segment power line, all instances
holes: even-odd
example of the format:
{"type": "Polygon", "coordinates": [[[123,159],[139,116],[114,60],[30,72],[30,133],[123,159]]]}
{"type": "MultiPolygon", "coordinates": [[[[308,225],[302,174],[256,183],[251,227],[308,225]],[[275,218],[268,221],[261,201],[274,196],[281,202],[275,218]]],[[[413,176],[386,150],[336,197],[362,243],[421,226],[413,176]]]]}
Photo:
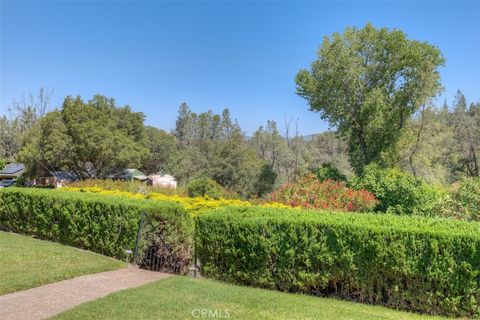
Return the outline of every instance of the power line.
{"type": "Polygon", "coordinates": [[[38,149],[42,155],[45,160],[46,160],[48,165],[49,165],[52,170],[52,175],[53,175],[59,180],[60,180],[59,175],[58,177],[56,171],[53,166],[48,160],[48,159],[45,154],[41,149],[40,146],[38,149]]]}

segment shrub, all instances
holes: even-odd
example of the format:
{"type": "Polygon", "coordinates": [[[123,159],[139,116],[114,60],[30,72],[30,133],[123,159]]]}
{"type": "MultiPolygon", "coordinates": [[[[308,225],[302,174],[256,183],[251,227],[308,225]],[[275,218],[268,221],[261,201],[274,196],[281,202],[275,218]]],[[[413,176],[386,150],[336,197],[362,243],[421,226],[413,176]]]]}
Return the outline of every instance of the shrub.
{"type": "Polygon", "coordinates": [[[473,221],[480,221],[480,178],[466,178],[459,183],[454,184],[452,189],[448,196],[444,198],[442,202],[437,206],[436,211],[441,217],[450,217],[458,219],[463,219],[473,221]]]}
{"type": "Polygon", "coordinates": [[[358,190],[349,189],[344,182],[330,180],[320,181],[313,174],[309,174],[294,183],[286,183],[275,192],[266,197],[269,201],[278,202],[294,207],[310,208],[315,209],[328,209],[346,211],[368,211],[374,208],[378,202],[372,193],[362,190],[358,190]]]}
{"type": "Polygon", "coordinates": [[[479,315],[480,295],[480,224],[453,220],[373,214],[350,214],[274,208],[236,208],[228,207],[197,217],[195,233],[197,256],[202,265],[202,275],[241,284],[285,291],[340,297],[362,302],[427,313],[463,316],[479,315]]]}
{"type": "MultiPolygon", "coordinates": [[[[0,191],[0,228],[6,230],[38,237],[38,238],[51,240],[68,245],[86,249],[117,258],[124,258],[124,249],[134,249],[135,241],[141,212],[145,212],[152,224],[162,226],[162,240],[171,248],[172,254],[184,257],[190,255],[191,240],[193,229],[193,220],[183,207],[171,202],[149,201],[105,196],[88,193],[70,192],[62,192],[54,190],[38,189],[6,188],[0,191]]],[[[145,242],[145,246],[151,245],[145,242]]]]}
{"type": "Polygon", "coordinates": [[[323,163],[317,171],[316,175],[319,180],[322,181],[328,180],[341,181],[347,181],[347,177],[343,174],[331,163],[327,162],[328,163],[323,163]]]}
{"type": "Polygon", "coordinates": [[[255,185],[255,196],[258,197],[264,196],[264,195],[273,191],[276,179],[277,179],[277,173],[273,171],[273,170],[269,164],[263,164],[261,168],[261,171],[257,181],[255,185]]]}
{"type": "Polygon", "coordinates": [[[95,187],[100,188],[106,190],[115,190],[128,192],[135,193],[147,193],[153,192],[171,195],[175,194],[180,195],[186,195],[184,188],[180,187],[174,188],[165,188],[157,186],[149,186],[144,182],[135,180],[127,181],[122,180],[102,179],[88,179],[84,180],[80,180],[73,182],[69,183],[68,186],[74,188],[90,188],[95,187]]]}
{"type": "Polygon", "coordinates": [[[375,208],[376,211],[386,212],[399,215],[413,215],[436,216],[434,209],[443,196],[442,192],[431,186],[423,180],[403,172],[398,169],[385,169],[376,164],[370,164],[364,168],[364,172],[360,177],[353,179],[350,185],[356,189],[364,189],[374,194],[376,198],[380,201],[375,208]]]}
{"type": "MultiPolygon", "coordinates": [[[[107,190],[97,187],[78,188],[76,187],[67,187],[60,189],[63,192],[74,192],[95,193],[103,195],[115,196],[120,198],[145,199],[160,201],[173,202],[182,206],[194,217],[198,215],[220,207],[231,206],[252,206],[253,203],[236,199],[225,199],[221,198],[217,200],[206,197],[198,197],[192,198],[175,195],[168,195],[152,192],[146,195],[141,194],[115,190],[107,190]]],[[[278,203],[264,203],[260,206],[267,207],[286,207],[288,206],[278,203]]]]}
{"type": "Polygon", "coordinates": [[[203,197],[207,196],[214,199],[220,199],[223,195],[223,188],[215,181],[211,179],[207,178],[199,178],[190,181],[187,186],[187,192],[190,197],[203,197]]]}

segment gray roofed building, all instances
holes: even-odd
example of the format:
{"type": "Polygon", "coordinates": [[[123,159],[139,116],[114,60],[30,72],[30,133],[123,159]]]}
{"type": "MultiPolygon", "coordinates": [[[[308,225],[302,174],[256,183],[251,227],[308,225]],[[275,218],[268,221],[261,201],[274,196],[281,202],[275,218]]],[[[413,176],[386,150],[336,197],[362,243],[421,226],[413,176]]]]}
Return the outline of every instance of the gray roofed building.
{"type": "Polygon", "coordinates": [[[4,169],[0,170],[0,180],[11,179],[18,179],[25,171],[25,165],[21,163],[10,163],[12,164],[7,164],[4,169]]]}
{"type": "Polygon", "coordinates": [[[110,177],[111,179],[128,180],[138,180],[143,181],[147,180],[147,176],[142,172],[136,169],[126,169],[110,177]]]}
{"type": "Polygon", "coordinates": [[[56,188],[59,188],[63,186],[67,183],[72,182],[77,180],[77,178],[73,173],[61,171],[49,171],[45,176],[39,177],[34,180],[34,184],[36,185],[43,186],[52,186],[56,188]]]}

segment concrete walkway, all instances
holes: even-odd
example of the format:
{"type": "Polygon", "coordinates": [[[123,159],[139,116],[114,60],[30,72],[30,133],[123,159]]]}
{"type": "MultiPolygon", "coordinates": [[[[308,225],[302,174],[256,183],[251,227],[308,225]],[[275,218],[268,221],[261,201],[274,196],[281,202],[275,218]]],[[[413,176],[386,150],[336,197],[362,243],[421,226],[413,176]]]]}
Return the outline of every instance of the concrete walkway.
{"type": "Polygon", "coordinates": [[[0,319],[7,319],[11,320],[22,319],[44,319],[52,316],[83,303],[101,298],[111,293],[121,290],[138,286],[164,278],[171,276],[169,274],[144,270],[130,266],[124,269],[117,270],[82,276],[22,291],[12,293],[0,296],[0,319]]]}

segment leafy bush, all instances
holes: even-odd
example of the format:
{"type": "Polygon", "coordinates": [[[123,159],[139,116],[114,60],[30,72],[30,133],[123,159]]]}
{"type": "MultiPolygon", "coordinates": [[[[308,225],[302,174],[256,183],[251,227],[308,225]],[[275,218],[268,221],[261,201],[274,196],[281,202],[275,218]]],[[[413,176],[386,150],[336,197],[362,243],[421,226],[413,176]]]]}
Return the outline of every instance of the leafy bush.
{"type": "Polygon", "coordinates": [[[453,188],[447,197],[445,197],[435,210],[441,217],[452,217],[458,219],[463,219],[473,221],[480,221],[480,178],[466,178],[459,183],[454,185],[453,188]]]}
{"type": "MultiPolygon", "coordinates": [[[[217,200],[206,197],[198,197],[192,198],[175,195],[168,195],[152,192],[146,195],[116,190],[108,190],[97,187],[78,188],[76,187],[67,187],[60,189],[63,192],[74,192],[97,193],[97,194],[115,196],[124,198],[141,199],[148,199],[158,201],[175,202],[183,207],[194,217],[198,215],[220,207],[231,206],[250,206],[255,205],[251,202],[235,199],[225,199],[221,198],[217,200]]],[[[288,206],[278,203],[262,203],[261,206],[266,207],[286,207],[288,206]]]]}
{"type": "Polygon", "coordinates": [[[171,202],[149,201],[105,196],[87,193],[71,192],[41,189],[6,188],[0,191],[0,228],[6,230],[38,237],[38,238],[51,240],[68,245],[86,249],[117,258],[124,258],[124,249],[133,249],[136,237],[141,212],[145,212],[152,222],[163,226],[161,236],[167,245],[171,246],[173,254],[188,256],[193,228],[193,220],[183,207],[171,202]]]}
{"type": "Polygon", "coordinates": [[[107,190],[115,190],[128,192],[135,193],[148,193],[152,192],[165,194],[170,195],[176,194],[179,195],[186,195],[184,188],[180,187],[174,188],[165,188],[157,186],[148,186],[145,182],[134,180],[128,181],[108,179],[86,179],[73,182],[68,184],[69,187],[78,188],[87,188],[96,187],[101,188],[107,190]]]}
{"type": "Polygon", "coordinates": [[[256,196],[260,197],[264,195],[273,191],[276,179],[277,179],[277,173],[273,170],[269,164],[264,164],[263,166],[262,164],[260,175],[259,175],[257,183],[255,184],[256,196]]]}
{"type": "Polygon", "coordinates": [[[297,207],[317,209],[328,209],[346,211],[358,211],[356,212],[368,211],[374,208],[378,202],[373,194],[364,190],[353,190],[348,188],[344,182],[330,180],[320,181],[312,174],[308,174],[294,183],[287,183],[282,186],[275,192],[266,197],[270,201],[282,203],[293,207],[297,207]]]}
{"type": "Polygon", "coordinates": [[[316,175],[319,180],[323,182],[323,181],[327,180],[342,181],[347,181],[347,177],[343,174],[331,163],[327,162],[328,163],[323,163],[317,171],[316,175]]]}
{"type": "Polygon", "coordinates": [[[6,165],[6,160],[0,158],[0,170],[4,169],[4,168],[6,165]]]}
{"type": "Polygon", "coordinates": [[[214,199],[220,199],[223,195],[223,190],[222,186],[215,181],[211,179],[207,178],[199,178],[190,181],[187,186],[187,192],[190,197],[203,197],[207,196],[214,199]]]}
{"type": "Polygon", "coordinates": [[[480,297],[480,224],[454,220],[371,214],[350,214],[274,208],[236,208],[228,207],[197,217],[195,233],[197,258],[202,262],[202,275],[226,281],[247,285],[292,292],[341,297],[362,302],[427,313],[463,316],[479,315],[480,297]]]}
{"type": "Polygon", "coordinates": [[[375,208],[376,211],[386,212],[399,215],[413,215],[436,216],[434,209],[443,196],[443,192],[429,185],[423,180],[403,172],[398,169],[385,169],[376,164],[370,164],[364,168],[364,172],[360,177],[353,179],[350,185],[356,189],[364,189],[374,194],[376,198],[380,201],[375,208]]]}

